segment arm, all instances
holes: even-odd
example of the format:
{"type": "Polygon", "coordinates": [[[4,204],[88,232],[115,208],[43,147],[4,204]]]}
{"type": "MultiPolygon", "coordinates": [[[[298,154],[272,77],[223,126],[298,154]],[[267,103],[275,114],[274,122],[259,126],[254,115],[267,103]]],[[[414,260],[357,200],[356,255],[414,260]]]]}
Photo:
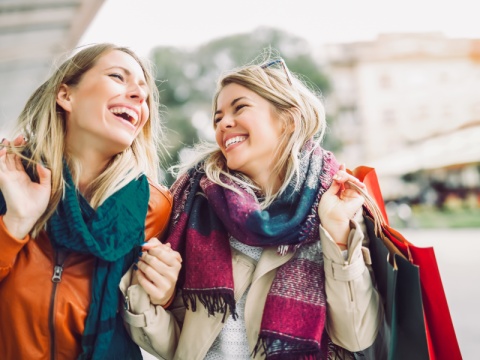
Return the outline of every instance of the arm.
{"type": "Polygon", "coordinates": [[[12,268],[14,264],[17,255],[23,247],[30,239],[29,234],[22,239],[18,239],[10,233],[5,224],[2,216],[0,219],[0,242],[2,250],[0,253],[0,282],[8,275],[12,268]]]}
{"type": "Polygon", "coordinates": [[[170,244],[162,244],[155,236],[161,237],[168,224],[172,203],[172,197],[168,190],[150,182],[150,192],[149,209],[146,220],[146,238],[151,240],[142,245],[142,253],[130,270],[121,280],[120,286],[124,299],[123,317],[128,330],[133,340],[151,354],[162,358],[169,359],[173,357],[178,341],[180,329],[176,319],[171,312],[164,309],[168,307],[170,311],[176,305],[170,304],[174,298],[176,283],[181,266],[181,258],[178,252],[171,249],[170,244]]]}
{"type": "Polygon", "coordinates": [[[383,310],[379,302],[379,296],[375,288],[367,266],[370,262],[368,249],[361,244],[366,240],[357,218],[361,219],[361,215],[357,216],[356,220],[352,220],[359,211],[364,201],[363,197],[354,190],[348,187],[347,181],[352,181],[361,188],[365,187],[357,179],[345,172],[342,166],[335,177],[330,189],[325,192],[319,205],[319,215],[321,220],[320,235],[324,257],[324,264],[326,280],[327,310],[327,331],[333,342],[351,351],[360,351],[370,346],[375,339],[383,316],[383,310]]]}
{"type": "Polygon", "coordinates": [[[351,228],[348,238],[348,250],[342,251],[325,229],[320,226],[320,234],[324,258],[324,263],[326,282],[326,289],[328,309],[327,318],[327,331],[333,342],[351,351],[359,351],[368,347],[374,342],[383,317],[383,308],[380,303],[379,295],[375,288],[367,265],[370,265],[370,258],[368,248],[362,246],[365,242],[364,234],[359,223],[353,220],[349,223],[351,228]]]}
{"type": "Polygon", "coordinates": [[[174,355],[179,339],[181,322],[180,321],[183,317],[185,310],[181,296],[177,296],[174,301],[167,310],[160,305],[154,305],[151,301],[149,296],[142,286],[138,285],[131,285],[131,276],[134,271],[132,267],[122,279],[120,285],[120,289],[124,297],[124,306],[122,310],[122,315],[129,333],[133,340],[140,346],[152,355],[165,359],[172,359],[174,355]]]}
{"type": "MultiPolygon", "coordinates": [[[[36,165],[39,178],[39,183],[33,182],[27,174],[22,164],[19,156],[6,150],[10,145],[8,141],[4,140],[1,145],[0,150],[0,191],[6,206],[6,213],[0,218],[0,247],[2,250],[0,253],[0,280],[7,276],[14,263],[16,257],[23,247],[30,239],[29,233],[35,224],[46,209],[49,201],[51,190],[51,174],[49,170],[40,165],[36,165]]],[[[18,137],[12,145],[17,146],[23,145],[24,141],[22,137],[18,137]]]]}

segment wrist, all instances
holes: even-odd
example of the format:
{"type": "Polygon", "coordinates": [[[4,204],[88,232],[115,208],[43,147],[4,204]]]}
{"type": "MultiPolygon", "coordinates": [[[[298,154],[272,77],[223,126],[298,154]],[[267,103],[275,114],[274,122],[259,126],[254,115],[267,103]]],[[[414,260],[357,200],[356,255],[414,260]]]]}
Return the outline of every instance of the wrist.
{"type": "Polygon", "coordinates": [[[347,247],[348,236],[350,232],[350,224],[348,219],[344,221],[330,221],[323,224],[322,225],[337,245],[341,244],[347,247]]]}
{"type": "Polygon", "coordinates": [[[175,293],[173,293],[169,300],[164,304],[160,305],[161,306],[165,309],[167,309],[173,302],[175,295],[175,293]]]}
{"type": "Polygon", "coordinates": [[[3,221],[6,228],[10,234],[14,237],[18,239],[24,239],[29,233],[33,227],[35,223],[31,223],[31,219],[26,218],[22,218],[9,215],[7,210],[7,213],[3,217],[3,221]]]}
{"type": "Polygon", "coordinates": [[[340,249],[341,250],[348,250],[348,245],[346,243],[336,242],[335,243],[340,249]]]}

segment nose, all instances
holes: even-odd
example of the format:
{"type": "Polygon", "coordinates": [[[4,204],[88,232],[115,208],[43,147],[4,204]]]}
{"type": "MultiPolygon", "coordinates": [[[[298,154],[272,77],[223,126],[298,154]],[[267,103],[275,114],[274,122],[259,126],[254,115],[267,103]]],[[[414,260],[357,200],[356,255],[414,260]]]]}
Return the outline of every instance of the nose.
{"type": "Polygon", "coordinates": [[[235,126],[235,120],[233,116],[226,114],[225,114],[219,124],[221,130],[225,130],[231,128],[235,126]]]}
{"type": "Polygon", "coordinates": [[[138,84],[132,84],[130,87],[128,95],[129,97],[130,98],[137,101],[141,104],[145,101],[147,97],[147,93],[144,87],[143,87],[138,84]]]}

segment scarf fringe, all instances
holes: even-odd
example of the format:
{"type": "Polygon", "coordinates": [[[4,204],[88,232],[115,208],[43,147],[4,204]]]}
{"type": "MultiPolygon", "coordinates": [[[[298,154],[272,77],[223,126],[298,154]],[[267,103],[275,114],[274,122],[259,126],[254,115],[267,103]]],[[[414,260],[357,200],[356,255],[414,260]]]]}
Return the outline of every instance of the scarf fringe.
{"type": "Polygon", "coordinates": [[[229,311],[233,319],[237,321],[238,315],[236,312],[236,306],[233,294],[229,293],[221,292],[217,290],[196,291],[198,290],[184,290],[182,295],[187,311],[190,305],[194,313],[197,308],[197,300],[207,309],[208,315],[215,315],[215,313],[219,313],[223,314],[222,323],[224,323],[228,312],[229,311]]]}
{"type": "Polygon", "coordinates": [[[252,358],[259,354],[266,357],[269,360],[327,360],[326,354],[323,354],[321,349],[316,348],[314,345],[303,342],[295,342],[290,339],[287,340],[275,337],[271,336],[260,336],[252,353],[252,358]]]}
{"type": "Polygon", "coordinates": [[[343,348],[334,344],[329,338],[327,344],[322,341],[323,345],[327,345],[326,353],[321,347],[320,349],[311,344],[306,344],[302,342],[293,343],[292,339],[285,340],[278,337],[268,336],[260,336],[251,355],[253,359],[259,354],[263,356],[268,360],[355,360],[354,354],[343,348]]]}

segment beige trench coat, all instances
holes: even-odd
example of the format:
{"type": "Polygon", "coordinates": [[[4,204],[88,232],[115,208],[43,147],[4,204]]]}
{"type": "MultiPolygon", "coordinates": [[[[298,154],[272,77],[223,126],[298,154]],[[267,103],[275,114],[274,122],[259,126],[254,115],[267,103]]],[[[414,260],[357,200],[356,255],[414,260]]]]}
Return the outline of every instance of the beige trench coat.
{"type": "MultiPolygon", "coordinates": [[[[327,309],[327,331],[333,342],[351,351],[359,351],[368,347],[373,343],[383,318],[383,311],[368,268],[370,260],[368,249],[362,246],[364,238],[360,225],[352,220],[347,260],[326,231],[320,226],[326,281],[327,309]]],[[[186,310],[180,293],[168,310],[151,304],[148,296],[139,285],[130,286],[131,271],[123,277],[120,286],[125,299],[124,319],[128,330],[135,342],[148,352],[162,359],[202,360],[225,324],[221,322],[223,315],[209,316],[202,304],[197,302],[197,311],[186,310]]],[[[245,319],[248,342],[251,352],[256,345],[266,297],[278,268],[289,260],[295,254],[289,253],[284,256],[277,255],[277,247],[265,248],[257,264],[249,257],[232,248],[232,253],[235,301],[238,301],[251,283],[245,306],[245,319]]],[[[263,359],[262,355],[257,355],[254,359],[263,359]]]]}

